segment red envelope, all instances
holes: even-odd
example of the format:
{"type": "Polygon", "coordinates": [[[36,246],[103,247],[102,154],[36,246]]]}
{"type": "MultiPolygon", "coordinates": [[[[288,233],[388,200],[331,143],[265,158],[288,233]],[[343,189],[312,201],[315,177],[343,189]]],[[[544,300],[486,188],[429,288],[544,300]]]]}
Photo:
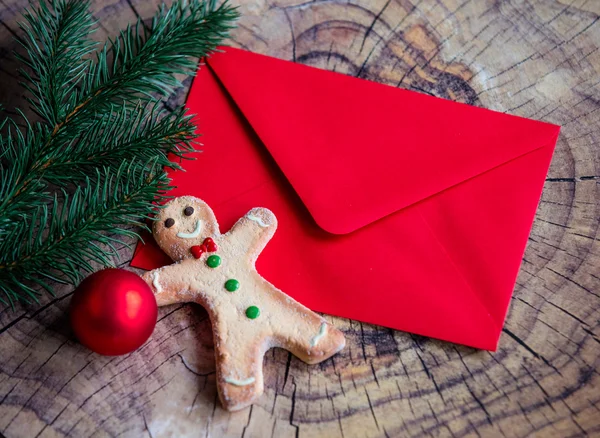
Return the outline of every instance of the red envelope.
{"type": "MultiPolygon", "coordinates": [[[[558,126],[495,112],[227,47],[200,69],[189,95],[188,108],[197,115],[203,150],[196,161],[183,161],[186,172],[173,172],[174,195],[195,195],[213,207],[224,233],[252,207],[267,207],[277,215],[280,227],[256,264],[259,272],[272,283],[313,310],[489,350],[495,351],[559,131],[558,126]]],[[[154,244],[139,247],[131,265],[151,269],[171,262],[154,244]]]]}

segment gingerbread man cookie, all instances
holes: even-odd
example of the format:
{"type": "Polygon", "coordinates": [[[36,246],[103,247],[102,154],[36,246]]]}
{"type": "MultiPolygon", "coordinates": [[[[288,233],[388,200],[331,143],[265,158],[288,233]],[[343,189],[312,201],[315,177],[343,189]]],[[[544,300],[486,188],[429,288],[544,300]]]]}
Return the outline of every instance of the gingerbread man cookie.
{"type": "Polygon", "coordinates": [[[172,200],[163,207],[153,225],[153,234],[158,244],[176,263],[146,273],[143,277],[153,290],[159,306],[184,302],[200,303],[208,312],[213,329],[217,372],[217,387],[223,407],[231,411],[239,410],[253,403],[263,392],[262,362],[265,352],[273,347],[282,347],[307,363],[314,364],[325,360],[345,347],[344,335],[318,315],[292,299],[259,275],[255,268],[255,261],[277,229],[277,220],[272,212],[264,208],[254,208],[238,221],[227,234],[221,234],[213,211],[199,198],[184,196],[172,200]]]}

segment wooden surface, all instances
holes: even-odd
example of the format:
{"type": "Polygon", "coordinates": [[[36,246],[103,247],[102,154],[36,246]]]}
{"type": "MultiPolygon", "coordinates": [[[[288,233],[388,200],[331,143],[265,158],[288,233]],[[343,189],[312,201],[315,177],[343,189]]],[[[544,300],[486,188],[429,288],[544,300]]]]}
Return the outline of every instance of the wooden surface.
{"type": "MultiPolygon", "coordinates": [[[[91,353],[75,341],[65,319],[71,288],[57,288],[57,299],[46,298],[41,306],[0,313],[0,430],[6,437],[97,436],[369,437],[386,436],[600,436],[600,195],[600,2],[593,0],[362,0],[344,1],[248,0],[241,5],[243,15],[234,44],[257,52],[513,114],[544,120],[563,127],[497,353],[479,351],[339,318],[330,318],[347,335],[348,347],[333,359],[311,368],[282,350],[271,350],[265,358],[265,396],[251,408],[232,414],[223,411],[217,402],[210,330],[205,311],[190,305],[161,309],[156,331],[145,347],[127,357],[105,358],[91,353]]],[[[16,84],[12,37],[24,0],[0,0],[0,99],[9,110],[23,102],[16,84]]],[[[100,21],[98,39],[112,34],[138,14],[149,18],[157,1],[127,0],[93,1],[94,14],[100,21]]],[[[182,89],[169,104],[184,101],[186,89],[182,89]]],[[[123,249],[125,261],[131,252],[123,249]]]]}

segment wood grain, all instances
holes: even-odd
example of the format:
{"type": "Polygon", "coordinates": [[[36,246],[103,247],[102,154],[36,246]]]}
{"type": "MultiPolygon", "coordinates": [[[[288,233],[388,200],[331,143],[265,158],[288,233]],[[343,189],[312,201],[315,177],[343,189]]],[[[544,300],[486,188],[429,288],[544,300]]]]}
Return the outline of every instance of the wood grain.
{"type": "MultiPolygon", "coordinates": [[[[135,354],[108,359],[89,352],[75,341],[65,318],[72,289],[57,287],[57,299],[45,298],[42,306],[0,312],[0,430],[6,437],[103,436],[363,437],[422,436],[600,436],[600,59],[600,8],[596,0],[357,0],[351,1],[245,0],[240,3],[243,16],[232,45],[278,57],[458,101],[558,124],[563,127],[521,270],[498,353],[479,351],[339,318],[329,319],[348,336],[348,348],[325,364],[309,367],[282,350],[270,350],[265,360],[265,395],[256,406],[230,415],[217,404],[212,343],[206,312],[195,306],[177,306],[163,309],[153,338],[135,354]]],[[[16,22],[26,0],[0,0],[0,99],[10,111],[24,104],[16,79],[12,37],[19,33],[16,22]]],[[[137,16],[150,17],[157,2],[137,0],[94,0],[94,14],[101,24],[96,38],[104,38],[137,16]]],[[[190,79],[168,105],[184,101],[190,79]]],[[[132,254],[123,248],[123,266],[132,254]]]]}

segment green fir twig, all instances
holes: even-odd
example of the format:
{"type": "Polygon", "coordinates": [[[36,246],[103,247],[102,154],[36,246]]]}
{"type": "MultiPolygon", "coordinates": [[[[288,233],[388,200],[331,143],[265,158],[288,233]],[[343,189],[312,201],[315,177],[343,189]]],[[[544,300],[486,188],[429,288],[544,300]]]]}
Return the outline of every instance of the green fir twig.
{"type": "Polygon", "coordinates": [[[24,129],[9,119],[0,120],[0,183],[0,302],[8,303],[37,301],[40,288],[52,293],[52,282],[79,282],[82,273],[94,270],[91,261],[109,267],[116,255],[115,238],[137,236],[130,227],[145,227],[145,219],[151,216],[156,204],[170,188],[163,167],[179,167],[168,159],[169,153],[185,159],[194,149],[194,125],[182,106],[168,113],[159,101],[180,85],[174,74],[194,74],[197,59],[208,55],[226,38],[237,17],[237,11],[225,2],[219,6],[215,0],[175,0],[170,7],[162,5],[147,29],[138,21],[99,49],[89,36],[96,28],[86,0],[42,0],[38,6],[26,11],[21,28],[24,35],[19,41],[26,53],[19,58],[23,67],[20,71],[30,107],[40,119],[34,123],[23,115],[24,129]]]}
{"type": "Polygon", "coordinates": [[[115,236],[139,237],[137,233],[125,228],[114,226],[120,224],[148,229],[142,218],[151,215],[155,208],[152,201],[162,199],[168,188],[169,178],[155,162],[149,167],[144,163],[130,161],[122,163],[115,171],[108,168],[96,171],[95,180],[100,182],[92,185],[90,178],[84,178],[84,186],[78,187],[71,196],[65,191],[55,195],[49,206],[41,206],[22,226],[13,228],[7,238],[0,242],[0,253],[10,262],[0,266],[2,277],[0,289],[10,302],[37,300],[38,291],[32,286],[37,284],[52,294],[52,290],[47,281],[78,283],[84,271],[94,271],[90,261],[106,266],[115,266],[111,257],[118,257],[117,249],[114,245],[116,239],[106,234],[108,230],[115,236]]]}

